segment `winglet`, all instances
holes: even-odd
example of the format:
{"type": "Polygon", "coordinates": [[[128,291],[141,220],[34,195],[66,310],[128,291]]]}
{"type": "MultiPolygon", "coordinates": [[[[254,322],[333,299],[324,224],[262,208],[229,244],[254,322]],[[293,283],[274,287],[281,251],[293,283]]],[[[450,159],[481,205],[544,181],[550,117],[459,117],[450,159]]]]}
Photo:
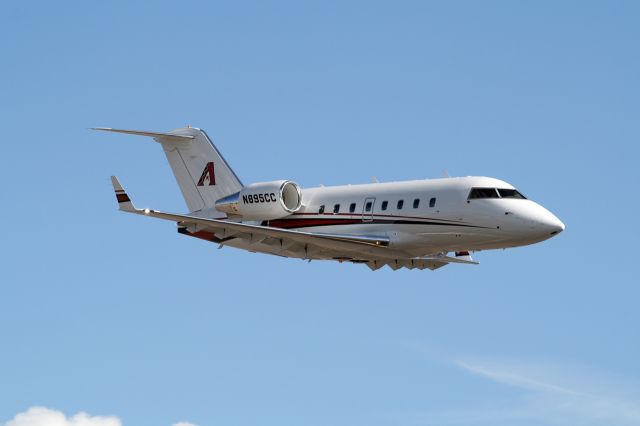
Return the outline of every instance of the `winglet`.
{"type": "Polygon", "coordinates": [[[116,196],[119,205],[119,209],[123,211],[130,212],[136,212],[136,209],[126,192],[118,180],[116,176],[111,176],[112,183],[116,196]]]}

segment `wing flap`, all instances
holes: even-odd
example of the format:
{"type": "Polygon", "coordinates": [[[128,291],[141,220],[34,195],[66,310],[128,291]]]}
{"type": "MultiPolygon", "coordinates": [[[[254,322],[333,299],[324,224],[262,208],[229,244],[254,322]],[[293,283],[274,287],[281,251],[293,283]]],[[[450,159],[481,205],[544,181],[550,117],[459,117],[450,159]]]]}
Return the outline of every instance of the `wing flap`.
{"type": "Polygon", "coordinates": [[[477,265],[480,263],[472,259],[470,255],[466,255],[465,258],[449,256],[445,254],[440,254],[432,256],[425,256],[416,258],[412,258],[417,261],[427,261],[447,263],[472,264],[477,265]]]}

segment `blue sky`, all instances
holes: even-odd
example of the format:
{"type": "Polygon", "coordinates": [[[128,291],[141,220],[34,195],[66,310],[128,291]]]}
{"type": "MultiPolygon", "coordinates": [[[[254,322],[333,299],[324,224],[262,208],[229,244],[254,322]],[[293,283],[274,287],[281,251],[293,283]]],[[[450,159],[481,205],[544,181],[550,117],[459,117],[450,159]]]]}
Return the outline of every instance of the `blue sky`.
{"type": "Polygon", "coordinates": [[[44,424],[55,416],[65,425],[164,425],[354,425],[640,425],[640,296],[636,267],[640,117],[640,7],[637,2],[179,2],[70,2],[6,1],[0,7],[2,153],[0,172],[5,187],[0,285],[0,425],[44,424]],[[488,175],[506,180],[556,214],[568,227],[562,235],[532,247],[476,254],[480,267],[451,266],[435,271],[370,271],[364,266],[283,259],[226,249],[176,234],[173,224],[118,213],[108,177],[116,173],[140,205],[179,213],[186,209],[160,147],[144,139],[91,132],[88,127],[103,126],[164,131],[189,124],[206,129],[244,182],[289,178],[306,186],[424,178],[450,175],[488,175]]]}

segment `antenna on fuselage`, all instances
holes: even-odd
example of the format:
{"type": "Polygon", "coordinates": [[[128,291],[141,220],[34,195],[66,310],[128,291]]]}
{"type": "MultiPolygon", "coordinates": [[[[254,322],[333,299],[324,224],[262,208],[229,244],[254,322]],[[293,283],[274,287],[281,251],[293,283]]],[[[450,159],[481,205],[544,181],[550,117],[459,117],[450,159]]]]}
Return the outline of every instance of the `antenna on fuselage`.
{"type": "Polygon", "coordinates": [[[443,177],[445,178],[449,178],[450,176],[447,170],[444,170],[443,173],[443,177]]]}
{"type": "Polygon", "coordinates": [[[379,182],[376,176],[372,176],[371,179],[371,183],[379,183],[379,182]]]}

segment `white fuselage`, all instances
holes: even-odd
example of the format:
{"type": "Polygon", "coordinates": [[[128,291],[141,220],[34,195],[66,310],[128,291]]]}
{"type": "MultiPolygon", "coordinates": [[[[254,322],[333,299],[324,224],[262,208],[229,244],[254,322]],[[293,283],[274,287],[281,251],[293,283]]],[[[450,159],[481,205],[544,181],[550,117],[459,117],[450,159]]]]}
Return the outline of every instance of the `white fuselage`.
{"type": "MultiPolygon", "coordinates": [[[[397,182],[310,188],[302,190],[302,209],[284,218],[261,222],[267,226],[313,232],[384,236],[390,239],[389,250],[385,250],[385,257],[411,256],[416,257],[439,253],[462,251],[475,251],[528,245],[548,239],[564,230],[564,224],[548,210],[531,200],[519,198],[496,197],[492,198],[469,198],[472,188],[512,190],[516,188],[505,182],[497,179],[484,177],[461,177],[397,182]]],[[[259,252],[280,254],[271,246],[238,241],[229,241],[228,245],[259,252]]],[[[314,256],[307,253],[306,258],[328,258],[320,254],[314,256]]]]}

